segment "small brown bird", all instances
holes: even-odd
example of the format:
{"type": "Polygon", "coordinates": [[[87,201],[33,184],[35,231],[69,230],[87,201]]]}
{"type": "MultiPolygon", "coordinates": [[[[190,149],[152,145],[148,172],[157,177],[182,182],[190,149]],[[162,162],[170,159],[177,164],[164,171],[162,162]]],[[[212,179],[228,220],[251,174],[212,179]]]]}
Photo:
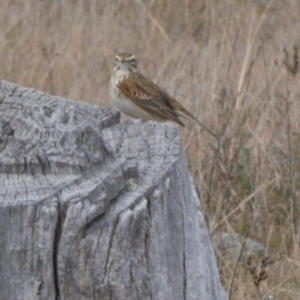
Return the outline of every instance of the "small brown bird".
{"type": "Polygon", "coordinates": [[[144,121],[148,120],[165,121],[171,121],[183,126],[185,126],[179,118],[180,116],[191,120],[197,123],[205,130],[213,136],[218,139],[218,136],[215,134],[199,121],[190,113],[176,100],[161,88],[157,85],[145,77],[137,71],[137,62],[135,56],[129,53],[119,53],[116,57],[114,70],[110,82],[110,95],[117,107],[124,113],[134,118],[140,119],[144,121]]]}

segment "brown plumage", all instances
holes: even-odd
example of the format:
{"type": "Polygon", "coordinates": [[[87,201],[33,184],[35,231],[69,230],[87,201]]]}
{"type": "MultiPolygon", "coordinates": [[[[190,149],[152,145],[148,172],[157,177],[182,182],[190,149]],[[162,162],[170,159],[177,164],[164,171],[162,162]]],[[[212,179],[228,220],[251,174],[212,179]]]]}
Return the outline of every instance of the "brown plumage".
{"type": "Polygon", "coordinates": [[[200,122],[177,101],[161,88],[137,71],[137,63],[135,58],[132,54],[126,53],[121,53],[116,56],[116,63],[110,83],[110,94],[117,107],[127,115],[144,120],[171,121],[183,126],[185,126],[179,118],[180,116],[196,122],[205,130],[217,139],[218,137],[213,132],[200,122]]]}
{"type": "Polygon", "coordinates": [[[143,109],[151,114],[154,118],[156,120],[172,121],[182,126],[185,126],[177,116],[171,104],[172,100],[170,96],[159,87],[137,72],[134,73],[131,73],[127,76],[123,80],[119,82],[118,87],[123,95],[127,98],[131,99],[137,106],[143,109]]]}

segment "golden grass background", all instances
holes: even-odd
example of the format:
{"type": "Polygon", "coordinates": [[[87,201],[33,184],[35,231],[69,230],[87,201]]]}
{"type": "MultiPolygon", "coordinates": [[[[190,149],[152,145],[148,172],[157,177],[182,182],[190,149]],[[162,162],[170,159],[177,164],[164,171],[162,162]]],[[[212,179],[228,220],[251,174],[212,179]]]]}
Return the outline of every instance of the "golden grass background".
{"type": "MultiPolygon", "coordinates": [[[[215,132],[222,136],[222,151],[218,160],[215,154],[213,138],[193,124],[186,122],[187,127],[181,130],[182,144],[185,149],[194,182],[201,195],[201,201],[211,235],[217,232],[239,233],[263,244],[275,260],[261,289],[276,299],[300,299],[300,254],[299,250],[300,210],[299,156],[300,152],[300,84],[293,49],[300,44],[300,2],[296,0],[279,1],[227,0],[202,1],[192,0],[124,0],[92,0],[88,1],[60,0],[2,0],[0,4],[0,75],[2,79],[75,100],[111,106],[108,91],[109,78],[116,52],[129,51],[136,54],[142,72],[166,89],[180,101],[200,120],[215,132]]],[[[233,287],[232,299],[258,299],[250,274],[239,264],[233,287]]],[[[229,291],[234,267],[225,261],[219,267],[220,275],[225,291],[229,291]]]]}

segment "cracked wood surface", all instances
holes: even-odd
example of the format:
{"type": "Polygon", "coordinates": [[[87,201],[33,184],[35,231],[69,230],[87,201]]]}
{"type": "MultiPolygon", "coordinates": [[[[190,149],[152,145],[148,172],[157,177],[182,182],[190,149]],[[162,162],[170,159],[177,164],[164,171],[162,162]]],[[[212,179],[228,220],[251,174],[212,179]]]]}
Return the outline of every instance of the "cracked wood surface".
{"type": "Polygon", "coordinates": [[[117,299],[175,299],[225,299],[220,283],[214,254],[199,202],[188,169],[176,125],[169,123],[160,124],[153,122],[142,123],[138,121],[119,123],[119,113],[108,108],[94,106],[49,95],[3,81],[0,84],[0,258],[0,299],[58,299],[62,300],[117,299]]]}

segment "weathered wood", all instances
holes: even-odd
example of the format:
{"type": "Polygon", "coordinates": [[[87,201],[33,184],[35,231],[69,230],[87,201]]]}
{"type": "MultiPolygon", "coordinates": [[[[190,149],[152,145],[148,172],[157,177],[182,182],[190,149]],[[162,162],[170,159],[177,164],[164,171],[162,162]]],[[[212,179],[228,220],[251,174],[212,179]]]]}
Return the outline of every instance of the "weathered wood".
{"type": "Polygon", "coordinates": [[[142,123],[138,121],[119,123],[119,113],[109,109],[76,102],[38,92],[2,81],[0,85],[0,244],[0,299],[139,299],[225,299],[220,284],[214,254],[196,193],[190,177],[176,126],[172,124],[142,123]]]}

